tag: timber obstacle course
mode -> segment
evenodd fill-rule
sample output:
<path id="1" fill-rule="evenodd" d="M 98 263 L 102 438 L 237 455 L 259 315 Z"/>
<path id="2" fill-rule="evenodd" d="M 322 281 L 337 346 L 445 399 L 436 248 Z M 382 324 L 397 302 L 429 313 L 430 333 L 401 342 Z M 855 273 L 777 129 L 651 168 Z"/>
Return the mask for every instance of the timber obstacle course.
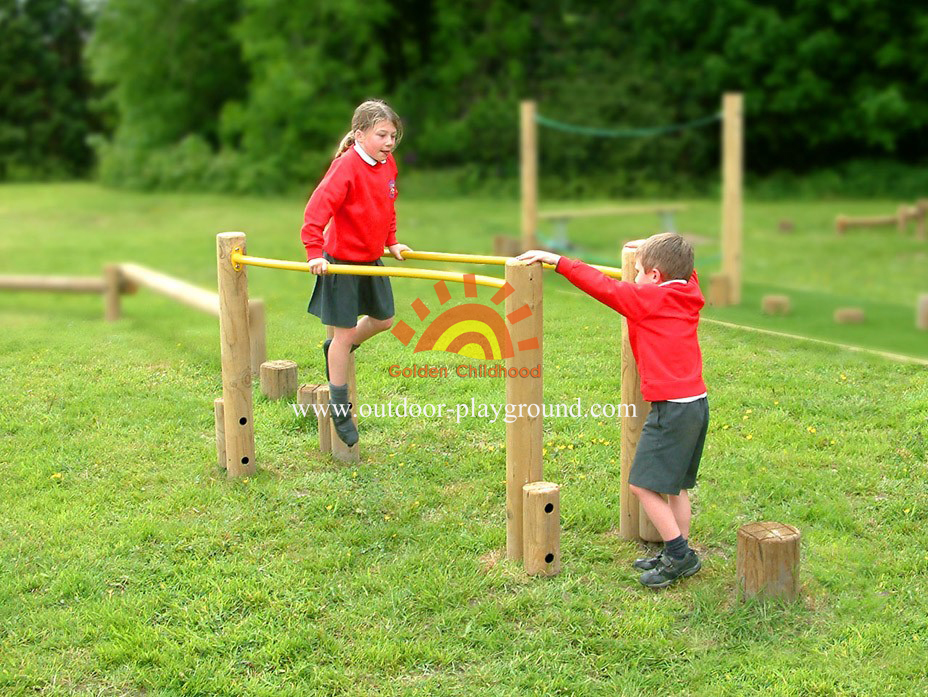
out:
<path id="1" fill-rule="evenodd" d="M 739 305 L 741 301 L 741 288 L 743 205 L 743 94 L 726 92 L 723 96 L 721 114 L 678 125 L 620 131 L 572 126 L 538 115 L 535 101 L 522 101 L 520 107 L 520 155 L 521 239 L 498 237 L 493 241 L 497 254 L 514 255 L 525 250 L 538 247 L 537 228 L 540 220 L 552 220 L 566 239 L 566 226 L 571 219 L 583 217 L 652 214 L 660 216 L 664 231 L 674 231 L 673 214 L 686 209 L 682 204 L 661 203 L 644 206 L 618 206 L 598 209 L 539 212 L 538 199 L 538 124 L 582 135 L 605 137 L 637 137 L 662 134 L 705 125 L 721 119 L 722 221 L 721 228 L 722 270 L 710 279 L 709 303 L 715 306 Z"/>
<path id="2" fill-rule="evenodd" d="M 900 205 L 895 214 L 864 216 L 854 217 L 842 214 L 837 215 L 835 219 L 835 230 L 837 235 L 844 235 L 850 228 L 865 228 L 894 226 L 901 235 L 906 232 L 908 223 L 915 222 L 915 238 L 923 241 L 928 239 L 926 232 L 926 215 L 928 215 L 928 199 L 921 199 L 913 205 Z"/>
<path id="3" fill-rule="evenodd" d="M 494 303 L 505 301 L 506 317 L 519 316 L 510 325 L 512 345 L 520 347 L 506 358 L 506 404 L 526 405 L 506 426 L 506 546 L 508 559 L 525 559 L 529 574 L 552 575 L 560 571 L 559 522 L 559 488 L 542 480 L 543 424 L 542 378 L 527 376 L 531 369 L 542 366 L 543 323 L 542 264 L 527 264 L 513 259 L 405 251 L 404 258 L 496 264 L 505 264 L 505 280 L 485 276 L 419 269 L 329 264 L 327 273 L 398 277 L 457 282 L 496 288 Z M 223 395 L 214 402 L 217 448 L 229 478 L 254 474 L 256 470 L 248 289 L 246 266 L 309 272 L 309 263 L 266 259 L 246 255 L 246 235 L 237 231 L 217 234 L 217 265 Z M 300 400 L 319 400 L 323 387 L 306 385 L 300 392 Z M 333 451 L 340 440 L 328 433 Z M 611 269 L 613 276 L 621 275 L 617 269 Z"/>

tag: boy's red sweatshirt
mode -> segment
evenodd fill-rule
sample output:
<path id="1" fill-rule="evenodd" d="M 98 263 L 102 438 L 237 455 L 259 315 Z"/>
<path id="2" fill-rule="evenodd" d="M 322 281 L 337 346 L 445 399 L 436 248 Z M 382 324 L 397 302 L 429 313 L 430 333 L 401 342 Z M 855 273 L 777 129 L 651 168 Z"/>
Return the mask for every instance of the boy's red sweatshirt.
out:
<path id="1" fill-rule="evenodd" d="M 364 161 L 354 148 L 350 148 L 332 162 L 325 176 L 311 196 L 305 209 L 301 237 L 309 260 L 323 256 L 323 250 L 337 260 L 368 262 L 381 258 L 385 246 L 396 244 L 396 219 L 395 210 L 397 167 L 392 154 L 384 161 L 371 165 Z M 322 234 L 331 218 L 329 229 Z"/>
<path id="2" fill-rule="evenodd" d="M 687 283 L 673 282 L 662 285 L 652 284 L 638 284 L 612 279 L 582 262 L 561 257 L 556 270 L 583 291 L 625 316 L 628 324 L 630 344 L 640 372 L 642 397 L 649 402 L 695 397 L 707 391 L 702 376 L 702 358 L 697 336 L 699 313 L 705 303 L 695 271 Z"/>

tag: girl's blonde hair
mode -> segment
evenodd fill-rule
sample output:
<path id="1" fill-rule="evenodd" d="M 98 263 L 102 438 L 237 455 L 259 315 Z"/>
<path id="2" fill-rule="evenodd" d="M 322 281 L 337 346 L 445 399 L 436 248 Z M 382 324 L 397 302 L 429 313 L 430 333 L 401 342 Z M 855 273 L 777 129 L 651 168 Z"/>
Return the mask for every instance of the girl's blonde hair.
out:
<path id="1" fill-rule="evenodd" d="M 351 129 L 343 138 L 335 153 L 336 158 L 349 149 L 355 142 L 354 133 L 359 130 L 366 131 L 381 121 L 390 121 L 397 128 L 396 140 L 398 146 L 403 134 L 403 128 L 402 121 L 393 109 L 384 100 L 367 100 L 357 107 L 352 118 Z"/>

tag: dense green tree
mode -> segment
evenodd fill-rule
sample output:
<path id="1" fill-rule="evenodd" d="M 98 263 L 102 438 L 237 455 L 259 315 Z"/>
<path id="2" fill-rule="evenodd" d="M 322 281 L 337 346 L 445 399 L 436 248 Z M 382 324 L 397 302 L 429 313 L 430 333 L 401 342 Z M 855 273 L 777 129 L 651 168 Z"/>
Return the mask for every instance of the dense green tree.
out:
<path id="1" fill-rule="evenodd" d="M 0 0 L 0 180 L 84 175 L 92 163 L 92 153 L 85 140 L 95 125 L 89 109 L 92 88 L 86 75 L 81 55 L 85 36 L 90 26 L 90 19 L 79 0 Z"/>

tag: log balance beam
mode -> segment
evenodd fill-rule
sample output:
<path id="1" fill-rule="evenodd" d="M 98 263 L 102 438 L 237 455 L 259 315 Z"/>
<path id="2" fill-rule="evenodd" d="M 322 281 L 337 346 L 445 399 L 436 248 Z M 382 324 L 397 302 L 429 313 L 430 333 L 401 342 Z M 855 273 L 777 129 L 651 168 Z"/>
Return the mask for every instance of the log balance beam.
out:
<path id="1" fill-rule="evenodd" d="M 542 269 L 539 263 L 529 264 L 508 258 L 505 263 L 505 280 L 485 276 L 428 270 L 329 264 L 327 273 L 383 276 L 476 284 L 498 289 L 497 296 L 504 297 L 507 317 L 517 312 L 525 318 L 510 325 L 512 344 L 521 348 L 506 359 L 506 403 L 526 406 L 506 426 L 506 520 L 507 558 L 515 560 L 524 559 L 523 488 L 527 483 L 542 481 L 543 411 L 542 377 L 518 377 L 542 366 L 543 329 Z M 217 234 L 217 262 L 219 293 L 220 340 L 223 395 L 222 433 L 217 432 L 225 441 L 225 466 L 229 478 L 253 474 L 256 469 L 250 355 L 247 265 L 309 273 L 309 263 L 260 258 L 246 255 L 246 235 L 237 231 Z M 459 254 L 454 261 L 475 261 L 462 258 Z"/>

